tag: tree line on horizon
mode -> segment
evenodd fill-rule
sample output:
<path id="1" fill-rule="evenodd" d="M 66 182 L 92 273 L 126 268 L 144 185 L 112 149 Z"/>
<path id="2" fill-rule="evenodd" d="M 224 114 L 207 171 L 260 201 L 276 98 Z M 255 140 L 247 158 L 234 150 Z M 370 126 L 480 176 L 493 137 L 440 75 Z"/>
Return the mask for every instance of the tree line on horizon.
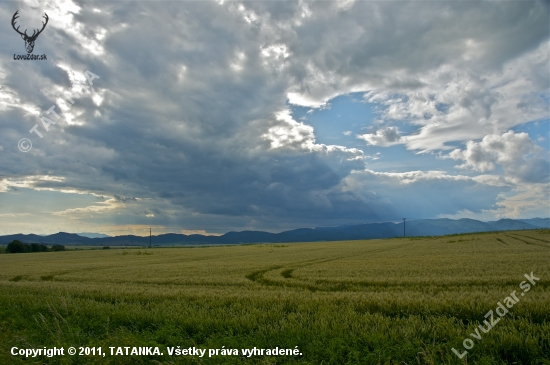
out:
<path id="1" fill-rule="evenodd" d="M 19 240 L 14 240 L 7 245 L 5 252 L 8 253 L 21 253 L 42 252 L 46 252 L 53 251 L 51 252 L 61 251 L 65 251 L 65 245 L 56 244 L 52 245 L 51 248 L 43 244 L 35 243 L 31 243 L 29 244 L 20 242 Z"/>

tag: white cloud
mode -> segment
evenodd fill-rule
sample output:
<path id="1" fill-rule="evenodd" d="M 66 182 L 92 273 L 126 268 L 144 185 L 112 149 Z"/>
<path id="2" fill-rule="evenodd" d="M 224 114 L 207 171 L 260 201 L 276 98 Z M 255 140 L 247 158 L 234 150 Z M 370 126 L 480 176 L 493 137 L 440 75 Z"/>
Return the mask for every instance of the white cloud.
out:
<path id="1" fill-rule="evenodd" d="M 370 144 L 376 146 L 380 146 L 384 147 L 393 145 L 401 143 L 402 139 L 400 135 L 399 131 L 397 127 L 384 127 L 379 129 L 373 133 L 369 133 L 357 136 L 358 138 L 366 141 Z"/>
<path id="2" fill-rule="evenodd" d="M 535 144 L 529 137 L 527 133 L 515 133 L 511 130 L 501 135 L 487 135 L 480 142 L 468 141 L 465 149 L 456 149 L 449 153 L 447 157 L 457 160 L 462 160 L 464 163 L 455 167 L 459 168 L 485 172 L 494 170 L 497 164 L 503 167 L 506 176 L 513 178 L 519 182 L 548 182 L 549 176 L 549 165 L 548 161 L 544 159 L 544 150 Z"/>
<path id="3" fill-rule="evenodd" d="M 99 203 L 101 205 L 93 205 L 82 208 L 73 208 L 60 211 L 50 213 L 55 216 L 68 216 L 72 219 L 78 219 L 95 214 L 102 214 L 106 212 L 111 211 L 124 206 L 120 201 L 114 198 L 111 198 Z"/>
<path id="4" fill-rule="evenodd" d="M 547 217 L 549 213 L 548 203 L 550 200 L 550 193 L 547 185 L 539 184 L 521 184 L 516 186 L 512 192 L 508 194 L 501 194 L 498 204 L 500 208 L 494 213 L 498 217 L 508 217 L 512 218 L 533 217 Z"/>
<path id="5" fill-rule="evenodd" d="M 383 89 L 366 93 L 364 99 L 381 105 L 381 118 L 389 124 L 397 120 L 411 123 L 419 128 L 416 132 L 404 138 L 402 142 L 411 150 L 429 151 L 450 149 L 447 143 L 481 138 L 485 135 L 504 132 L 514 126 L 534 120 L 543 119 L 549 117 L 547 97 L 549 84 L 547 67 L 550 45 L 546 40 L 532 50 L 516 58 L 511 59 L 496 69 L 488 69 L 478 73 L 471 70 L 458 69 L 453 64 L 445 64 L 420 76 L 425 86 L 409 91 L 402 88 L 395 88 L 390 92 Z"/>
<path id="6" fill-rule="evenodd" d="M 307 149 L 312 147 L 315 142 L 315 139 L 312 127 L 303 123 L 297 122 L 294 120 L 290 114 L 290 110 L 287 109 L 276 114 L 276 119 L 279 123 L 269 129 L 267 133 L 261 136 L 270 142 L 272 148 L 298 148 Z"/>
<path id="7" fill-rule="evenodd" d="M 271 127 L 266 134 L 262 135 L 264 139 L 270 142 L 271 149 L 295 150 L 299 150 L 311 152 L 317 152 L 327 156 L 331 154 L 339 154 L 340 158 L 344 158 L 349 161 L 361 161 L 365 158 L 362 151 L 356 148 L 347 148 L 342 146 L 319 144 L 315 143 L 314 128 L 306 124 L 294 120 L 291 115 L 290 110 L 286 109 L 276 114 L 275 126 Z"/>

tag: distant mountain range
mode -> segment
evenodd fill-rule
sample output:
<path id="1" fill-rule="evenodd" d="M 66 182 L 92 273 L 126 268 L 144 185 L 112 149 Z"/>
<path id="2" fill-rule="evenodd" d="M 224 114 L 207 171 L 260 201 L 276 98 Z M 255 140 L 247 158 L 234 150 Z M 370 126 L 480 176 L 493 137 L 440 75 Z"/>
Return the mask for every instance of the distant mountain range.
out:
<path id="1" fill-rule="evenodd" d="M 181 234 L 164 234 L 151 237 L 154 246 L 188 245 L 199 244 L 274 243 L 329 241 L 371 239 L 399 237 L 403 237 L 403 222 L 397 223 L 385 222 L 346 226 L 296 229 L 279 233 L 272 233 L 260 231 L 252 231 L 230 232 L 220 236 L 208 236 L 196 234 L 189 235 Z M 516 220 L 512 219 L 503 219 L 491 222 L 484 222 L 476 220 L 463 218 L 458 220 L 444 219 L 411 220 L 406 222 L 406 236 L 435 236 L 451 234 L 494 231 L 550 228 L 550 218 L 537 218 Z M 44 236 L 33 234 L 19 234 L 0 236 L 0 244 L 6 244 L 14 240 L 18 240 L 24 243 L 31 243 L 100 246 L 144 246 L 149 244 L 149 237 L 144 237 L 131 235 L 111 237 L 105 235 L 86 233 L 93 238 L 71 233 L 60 232 L 55 234 Z"/>
<path id="2" fill-rule="evenodd" d="M 75 233 L 78 235 L 83 237 L 94 238 L 101 238 L 112 237 L 110 236 L 105 234 L 97 233 L 85 232 L 81 232 L 83 233 Z"/>

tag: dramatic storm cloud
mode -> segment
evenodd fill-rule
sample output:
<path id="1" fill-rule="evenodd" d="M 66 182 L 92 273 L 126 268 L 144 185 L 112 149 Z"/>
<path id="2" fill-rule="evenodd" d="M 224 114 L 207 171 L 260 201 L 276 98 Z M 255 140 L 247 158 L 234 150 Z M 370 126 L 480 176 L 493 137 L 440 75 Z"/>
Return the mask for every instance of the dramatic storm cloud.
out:
<path id="1" fill-rule="evenodd" d="M 549 60 L 549 4 L 544 1 L 469 2 L 275 1 L 87 2 L 65 0 L 6 2 L 1 10 L 0 74 L 0 234 L 21 232 L 50 233 L 59 231 L 145 234 L 151 225 L 159 232 L 195 232 L 222 233 L 230 230 L 257 229 L 277 231 L 292 228 L 414 218 L 459 217 L 484 218 L 548 216 Z M 15 60 L 14 56 L 26 54 L 24 42 L 9 23 L 18 9 L 22 28 L 39 28 L 45 11 L 50 21 L 35 42 L 34 55 L 47 54 L 47 60 Z M 30 152 L 20 152 L 17 142 L 26 137 L 33 143 Z"/>

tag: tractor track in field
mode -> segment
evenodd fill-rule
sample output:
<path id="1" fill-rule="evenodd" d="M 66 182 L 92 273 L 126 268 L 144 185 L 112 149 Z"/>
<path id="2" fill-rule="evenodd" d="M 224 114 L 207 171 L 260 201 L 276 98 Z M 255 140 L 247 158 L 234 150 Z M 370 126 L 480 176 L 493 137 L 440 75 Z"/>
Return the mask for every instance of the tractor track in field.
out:
<path id="1" fill-rule="evenodd" d="M 531 239 L 534 240 L 539 241 L 550 244 L 550 241 L 534 237 L 528 236 L 517 234 L 510 234 L 513 235 L 518 236 Z"/>
<path id="2" fill-rule="evenodd" d="M 550 245 L 526 241 L 525 239 L 534 239 L 528 236 L 518 235 L 506 234 L 506 237 L 508 237 L 513 239 L 524 243 L 529 245 L 533 245 L 546 248 L 550 248 Z M 539 239 L 537 240 L 540 241 L 546 242 L 546 241 Z"/>
<path id="3" fill-rule="evenodd" d="M 341 291 L 358 285 L 347 283 L 324 281 L 318 281 L 314 284 L 305 282 L 292 276 L 294 270 L 318 264 L 336 261 L 358 256 L 355 254 L 327 259 L 318 259 L 308 260 L 286 267 L 282 265 L 273 266 L 265 269 L 254 271 L 244 276 L 251 281 L 266 286 L 299 288 L 308 290 L 313 292 L 320 291 Z M 409 246 L 414 243 L 408 242 L 407 243 L 387 248 L 375 249 L 361 254 L 370 254 L 384 252 L 399 249 L 406 246 Z M 283 280 L 274 280 L 263 276 L 272 271 L 278 270 L 284 268 L 280 274 Z M 323 287 L 316 284 L 324 284 Z"/>

